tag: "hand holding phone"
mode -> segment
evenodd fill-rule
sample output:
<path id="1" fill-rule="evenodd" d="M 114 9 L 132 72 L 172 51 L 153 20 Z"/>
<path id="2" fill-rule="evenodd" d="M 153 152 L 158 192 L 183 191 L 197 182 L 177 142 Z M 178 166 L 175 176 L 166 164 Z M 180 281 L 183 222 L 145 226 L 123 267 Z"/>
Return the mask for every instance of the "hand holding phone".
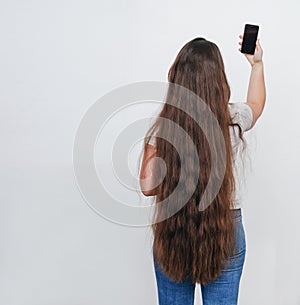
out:
<path id="1" fill-rule="evenodd" d="M 243 53 L 252 66 L 256 63 L 262 61 L 263 50 L 262 49 L 260 43 L 260 39 L 257 39 L 257 35 L 252 32 L 249 33 L 248 28 L 249 30 L 249 26 L 245 25 L 245 32 L 244 35 L 238 35 L 243 40 L 239 43 L 242 47 L 238 50 Z M 254 42 L 254 46 L 253 45 L 253 40 Z M 246 35 L 246 39 L 245 36 L 243 36 Z M 253 47 L 254 48 L 254 52 L 253 49 Z M 255 42 L 254 40 L 255 37 Z"/>
<path id="2" fill-rule="evenodd" d="M 242 53 L 249 54 L 253 55 L 255 51 L 257 38 L 258 34 L 259 26 L 257 25 L 245 24 L 244 32 L 243 36 L 243 40 L 241 50 Z"/>

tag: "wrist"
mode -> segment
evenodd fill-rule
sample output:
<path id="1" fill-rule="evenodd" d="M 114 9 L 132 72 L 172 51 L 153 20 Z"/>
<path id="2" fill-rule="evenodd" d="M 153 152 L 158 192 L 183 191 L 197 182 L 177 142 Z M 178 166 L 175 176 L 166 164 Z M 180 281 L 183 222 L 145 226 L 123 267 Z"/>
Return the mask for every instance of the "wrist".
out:
<path id="1" fill-rule="evenodd" d="M 251 64 L 252 68 L 257 67 L 259 67 L 263 66 L 263 61 L 262 60 L 254 62 Z"/>

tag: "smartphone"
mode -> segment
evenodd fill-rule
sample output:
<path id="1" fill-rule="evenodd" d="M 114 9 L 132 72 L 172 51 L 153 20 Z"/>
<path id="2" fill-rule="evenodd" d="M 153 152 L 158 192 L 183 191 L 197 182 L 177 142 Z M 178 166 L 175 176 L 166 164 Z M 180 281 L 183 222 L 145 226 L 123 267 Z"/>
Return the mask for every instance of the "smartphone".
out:
<path id="1" fill-rule="evenodd" d="M 241 52 L 247 54 L 251 54 L 253 55 L 255 51 L 257 38 L 258 34 L 259 27 L 258 25 L 246 24 L 245 25 L 242 44 L 241 51 Z"/>

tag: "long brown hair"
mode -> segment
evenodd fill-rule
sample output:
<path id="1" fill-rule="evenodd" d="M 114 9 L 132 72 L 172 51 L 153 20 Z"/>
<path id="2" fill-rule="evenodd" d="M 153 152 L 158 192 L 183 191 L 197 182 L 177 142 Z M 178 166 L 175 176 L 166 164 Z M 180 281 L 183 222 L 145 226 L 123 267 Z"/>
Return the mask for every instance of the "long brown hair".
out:
<path id="1" fill-rule="evenodd" d="M 156 120 L 147 133 L 144 142 L 144 147 L 148 144 L 155 131 L 156 156 L 163 159 L 167 170 L 165 178 L 156 189 L 156 210 L 154 214 L 152 227 L 154 240 L 153 245 L 153 252 L 156 261 L 167 276 L 176 281 L 181 281 L 187 277 L 192 278 L 193 282 L 205 284 L 217 278 L 228 260 L 236 252 L 235 233 L 235 227 L 231 212 L 233 205 L 233 195 L 235 191 L 235 183 L 233 171 L 233 155 L 229 129 L 230 125 L 237 125 L 239 129 L 239 136 L 243 140 L 241 129 L 238 125 L 233 123 L 228 107 L 231 91 L 225 73 L 224 65 L 220 51 L 216 44 L 203 38 L 195 38 L 184 45 L 178 54 L 168 73 L 168 81 L 186 88 L 193 92 L 207 104 L 219 123 L 226 149 L 226 158 L 219 161 L 221 166 L 225 167 L 225 173 L 219 191 L 208 207 L 203 210 L 199 210 L 199 202 L 208 183 L 209 177 L 219 177 L 218 170 L 212 172 L 212 164 L 211 154 L 218 154 L 218 144 L 219 138 L 214 136 L 214 130 L 210 130 L 210 136 L 215 138 L 212 146 L 208 144 L 205 134 L 192 118 L 178 108 L 165 103 Z M 168 119 L 182 127 L 191 138 L 198 152 L 199 160 L 195 160 L 190 154 L 191 148 L 187 145 L 183 145 L 182 149 L 184 153 L 179 156 L 177 151 L 169 142 L 158 136 L 160 131 L 174 139 L 174 130 L 162 122 L 161 118 Z M 186 191 L 192 189 L 194 190 L 188 202 L 175 214 L 160 222 L 154 221 L 166 212 L 159 202 L 167 199 L 177 185 L 181 174 L 185 176 L 184 183 L 180 186 L 181 191 L 173 202 L 173 206 L 180 204 L 182 198 L 186 198 Z M 193 111 L 200 113 L 202 108 L 199 104 L 186 100 Z M 153 177 L 158 177 L 162 169 L 158 166 Z M 173 93 L 169 92 L 166 98 L 176 100 Z M 200 171 L 196 172 L 195 161 L 199 162 Z"/>

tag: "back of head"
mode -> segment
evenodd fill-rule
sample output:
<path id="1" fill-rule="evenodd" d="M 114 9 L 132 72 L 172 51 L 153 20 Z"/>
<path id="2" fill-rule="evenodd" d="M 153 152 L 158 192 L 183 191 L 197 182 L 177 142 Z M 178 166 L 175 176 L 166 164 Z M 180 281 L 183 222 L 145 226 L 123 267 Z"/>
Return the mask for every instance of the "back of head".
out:
<path id="1" fill-rule="evenodd" d="M 230 90 L 225 73 L 223 60 L 219 49 L 216 44 L 203 38 L 195 38 L 184 45 L 178 54 L 168 73 L 168 82 L 175 83 L 181 85 L 193 91 L 201 97 L 206 102 L 212 107 L 214 102 L 218 103 L 218 107 L 227 106 L 230 96 Z M 209 99 L 213 94 L 217 95 L 215 99 Z"/>

